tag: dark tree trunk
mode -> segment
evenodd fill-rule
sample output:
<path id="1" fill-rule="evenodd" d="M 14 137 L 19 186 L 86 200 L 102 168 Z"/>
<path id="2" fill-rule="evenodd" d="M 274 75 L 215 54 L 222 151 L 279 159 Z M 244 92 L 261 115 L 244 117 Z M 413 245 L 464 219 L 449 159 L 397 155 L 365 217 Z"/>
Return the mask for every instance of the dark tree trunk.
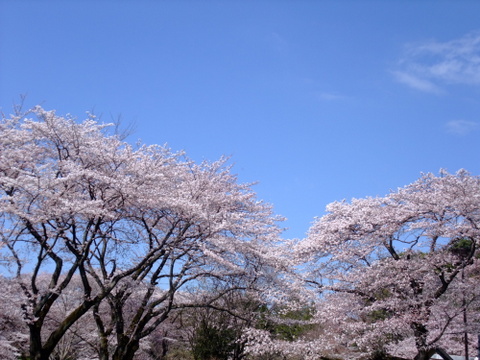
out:
<path id="1" fill-rule="evenodd" d="M 427 345 L 428 330 L 424 324 L 420 323 L 412 323 L 411 326 L 414 332 L 415 341 L 416 347 L 418 352 L 414 359 L 415 360 L 429 360 L 434 353 L 436 352 L 436 348 L 429 348 Z"/>
<path id="2" fill-rule="evenodd" d="M 43 325 L 43 319 L 41 318 L 29 325 L 30 345 L 29 349 L 30 355 L 30 360 L 48 360 L 58 343 L 72 325 L 86 313 L 94 304 L 102 299 L 102 297 L 97 297 L 94 302 L 91 300 L 85 301 L 67 316 L 57 327 L 44 342 L 42 342 L 41 333 Z"/>
<path id="3" fill-rule="evenodd" d="M 133 360 L 135 354 L 139 348 L 139 340 L 133 340 L 135 341 L 131 341 L 123 346 L 117 346 L 116 350 L 112 356 L 112 360 Z"/>
<path id="4" fill-rule="evenodd" d="M 42 346 L 41 335 L 41 328 L 35 323 L 30 325 L 29 326 L 30 339 L 29 346 L 30 360 L 49 360 L 50 353 L 46 353 Z"/>
<path id="5" fill-rule="evenodd" d="M 415 357 L 414 360 L 429 360 L 435 353 L 435 349 L 429 349 L 427 350 L 420 350 Z"/>
<path id="6" fill-rule="evenodd" d="M 477 335 L 477 358 L 480 359 L 480 333 L 478 334 Z"/>

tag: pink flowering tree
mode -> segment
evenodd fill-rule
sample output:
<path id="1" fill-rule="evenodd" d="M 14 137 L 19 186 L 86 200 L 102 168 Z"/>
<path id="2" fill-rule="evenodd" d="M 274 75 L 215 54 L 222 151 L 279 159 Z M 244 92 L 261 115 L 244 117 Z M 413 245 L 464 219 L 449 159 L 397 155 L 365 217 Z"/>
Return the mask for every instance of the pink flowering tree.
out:
<path id="1" fill-rule="evenodd" d="M 456 174 L 424 175 L 419 180 L 384 197 L 355 199 L 350 202 L 336 202 L 328 205 L 326 215 L 316 220 L 305 239 L 299 243 L 295 250 L 299 263 L 305 264 L 306 281 L 310 288 L 319 294 L 317 317 L 319 323 L 326 327 L 330 326 L 338 344 L 342 344 L 347 351 L 388 353 L 418 360 L 429 359 L 436 347 L 459 348 L 451 344 L 460 342 L 465 332 L 474 331 L 476 320 L 472 314 L 468 325 L 463 320 L 467 313 L 474 314 L 478 303 L 478 252 L 480 237 L 480 179 L 461 170 Z"/>
<path id="2" fill-rule="evenodd" d="M 1 299 L 0 304 L 0 352 L 2 359 L 9 360 L 15 360 L 19 358 L 28 343 L 28 333 L 26 324 L 23 320 L 22 311 L 18 306 L 18 298 L 21 291 L 17 285 L 18 284 L 12 284 L 7 278 L 0 276 Z"/>
<path id="3" fill-rule="evenodd" d="M 0 254 L 3 273 L 15 279 L 23 294 L 18 303 L 28 330 L 30 360 L 48 360 L 69 329 L 88 313 L 94 318 L 98 339 L 97 350 L 100 359 L 131 359 L 140 346 L 140 342 L 167 318 L 172 309 L 196 304 L 177 296 L 182 290 L 208 280 L 225 283 L 225 292 L 253 284 L 264 275 L 263 268 L 275 269 L 281 266 L 277 250 L 280 230 L 277 225 L 279 218 L 273 216 L 271 207 L 256 199 L 249 185 L 239 184 L 223 160 L 197 165 L 161 146 L 145 146 L 133 147 L 116 136 L 112 136 L 92 117 L 81 123 L 38 107 L 29 113 L 33 119 L 18 115 L 3 118 L 0 124 Z M 78 277 L 81 297 L 68 306 L 64 316 L 46 327 L 51 310 L 56 308 L 74 277 Z M 213 303 L 222 293 L 212 298 L 195 299 L 203 306 Z M 128 304 L 134 304 L 135 308 L 124 309 Z"/>

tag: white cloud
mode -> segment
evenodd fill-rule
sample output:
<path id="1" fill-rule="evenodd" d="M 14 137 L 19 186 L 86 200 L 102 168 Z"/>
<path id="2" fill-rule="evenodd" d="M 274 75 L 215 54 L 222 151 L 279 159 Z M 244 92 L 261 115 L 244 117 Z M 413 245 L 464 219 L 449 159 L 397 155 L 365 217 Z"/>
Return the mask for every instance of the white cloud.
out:
<path id="1" fill-rule="evenodd" d="M 461 136 L 466 135 L 471 132 L 476 130 L 477 129 L 479 124 L 476 122 L 464 120 L 454 120 L 447 122 L 445 125 L 446 131 L 455 135 L 459 135 Z"/>
<path id="2" fill-rule="evenodd" d="M 445 42 L 431 41 L 420 43 L 407 45 L 404 56 L 399 63 L 399 67 L 393 73 L 398 81 L 418 90 L 436 93 L 441 93 L 440 89 L 450 84 L 457 84 L 480 85 L 480 32 L 475 32 L 465 35 L 464 37 Z"/>
<path id="3" fill-rule="evenodd" d="M 276 32 L 273 32 L 268 35 L 267 41 L 271 44 L 269 45 L 277 52 L 281 54 L 284 54 L 288 52 L 289 45 L 285 38 Z"/>
<path id="4" fill-rule="evenodd" d="M 392 73 L 398 81 L 409 86 L 418 90 L 437 94 L 442 93 L 441 89 L 429 80 L 423 79 L 414 74 L 406 72 L 396 71 Z"/>
<path id="5" fill-rule="evenodd" d="M 346 97 L 342 95 L 337 93 L 327 92 L 322 92 L 318 94 L 318 98 L 321 100 L 329 101 L 344 100 Z"/>

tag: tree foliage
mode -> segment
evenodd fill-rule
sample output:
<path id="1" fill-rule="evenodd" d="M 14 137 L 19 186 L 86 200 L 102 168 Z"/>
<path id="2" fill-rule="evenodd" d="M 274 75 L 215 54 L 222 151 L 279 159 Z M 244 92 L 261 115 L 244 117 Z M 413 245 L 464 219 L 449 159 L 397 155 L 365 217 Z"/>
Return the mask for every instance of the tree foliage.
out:
<path id="1" fill-rule="evenodd" d="M 338 356 L 379 358 L 393 356 L 425 360 L 440 346 L 460 354 L 476 343 L 472 334 L 480 331 L 480 178 L 463 171 L 456 173 L 426 174 L 412 184 L 381 197 L 335 202 L 327 206 L 327 214 L 315 220 L 305 239 L 287 241 L 280 238 L 279 220 L 269 205 L 257 200 L 249 184 L 239 184 L 225 160 L 196 164 L 181 153 L 174 153 L 164 146 L 131 145 L 109 132 L 109 126 L 97 123 L 93 116 L 82 122 L 37 107 L 28 113 L 3 117 L 0 123 L 0 285 L 6 289 L 0 295 L 0 350 L 5 358 L 27 357 L 33 360 L 93 358 L 104 360 L 170 358 L 189 353 L 193 359 L 277 359 L 318 359 L 324 356 Z"/>
<path id="2" fill-rule="evenodd" d="M 316 220 L 307 237 L 296 249 L 297 257 L 303 261 L 307 257 L 308 283 L 322 294 L 318 314 L 327 324 L 342 323 L 344 341 L 367 352 L 384 351 L 427 360 L 437 346 L 448 340 L 454 326 L 458 325 L 463 309 L 472 310 L 472 304 L 478 300 L 478 252 L 480 237 L 480 179 L 460 170 L 457 174 L 442 173 L 439 177 L 428 173 L 414 183 L 384 197 L 355 199 L 350 202 L 334 202 L 327 207 L 328 214 Z"/>
<path id="3" fill-rule="evenodd" d="M 180 289 L 211 279 L 235 286 L 235 278 L 242 277 L 247 285 L 263 275 L 260 263 L 276 268 L 280 260 L 276 252 L 280 231 L 270 206 L 257 200 L 249 185 L 239 184 L 223 160 L 211 163 L 195 164 L 180 153 L 173 153 L 165 147 L 144 145 L 135 148 L 118 137 L 106 134 L 106 125 L 99 125 L 92 116 L 82 123 L 37 107 L 27 116 L 15 115 L 0 121 L 0 223 L 2 263 L 22 288 L 23 298 L 19 302 L 29 330 L 29 353 L 32 360 L 47 360 L 70 328 L 88 313 L 92 314 L 96 327 L 98 356 L 102 359 L 130 359 L 139 348 L 141 340 L 165 320 L 172 309 L 182 306 L 204 305 L 215 300 L 206 297 L 186 299 L 176 296 Z M 45 325 L 52 310 L 77 274 L 82 295 L 56 324 L 47 330 Z"/>

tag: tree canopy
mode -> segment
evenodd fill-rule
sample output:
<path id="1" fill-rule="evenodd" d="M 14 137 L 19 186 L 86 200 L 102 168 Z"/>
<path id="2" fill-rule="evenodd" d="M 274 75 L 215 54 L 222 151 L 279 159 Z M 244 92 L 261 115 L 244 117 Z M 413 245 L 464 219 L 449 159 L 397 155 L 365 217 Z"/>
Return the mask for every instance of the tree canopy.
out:
<path id="1" fill-rule="evenodd" d="M 264 275 L 263 267 L 275 268 L 283 261 L 276 251 L 280 232 L 277 224 L 280 218 L 273 216 L 271 207 L 256 199 L 249 185 L 239 184 L 223 159 L 212 163 L 195 164 L 180 153 L 173 153 L 165 147 L 141 145 L 135 148 L 114 135 L 107 135 L 107 126 L 98 124 L 93 117 L 79 123 L 72 119 L 38 107 L 26 116 L 17 115 L 2 119 L 0 126 L 0 223 L 2 263 L 22 288 L 24 296 L 21 304 L 29 331 L 30 359 L 48 359 L 68 329 L 89 311 L 93 311 L 99 337 L 98 346 L 99 357 L 103 359 L 129 359 L 138 349 L 140 341 L 168 317 L 169 312 L 176 307 L 208 304 L 221 296 L 181 299 L 176 296 L 177 292 L 206 281 L 227 283 L 224 292 L 240 288 L 247 289 Z M 44 325 L 52 309 L 77 275 L 81 278 L 78 285 L 82 290 L 82 297 L 48 333 Z M 125 318 L 123 307 L 133 295 L 138 299 L 130 319 Z M 101 315 L 100 304 L 109 304 L 110 315 L 106 318 Z"/>
<path id="2" fill-rule="evenodd" d="M 282 239 L 281 217 L 275 215 L 271 206 L 257 199 L 250 184 L 240 184 L 225 159 L 197 164 L 185 155 L 157 145 L 131 145 L 92 116 L 82 122 L 37 107 L 27 113 L 3 117 L 0 123 L 0 285 L 6 289 L 0 295 L 0 349 L 6 358 L 35 360 L 95 358 L 105 360 L 166 358 L 171 341 L 189 343 L 189 357 L 201 360 L 217 358 L 252 359 L 318 359 L 325 356 L 384 358 L 391 356 L 427 360 L 439 346 L 464 355 L 476 341 L 471 334 L 480 332 L 480 252 L 480 178 L 462 170 L 456 173 L 424 174 L 418 180 L 383 197 L 370 197 L 330 203 L 324 216 L 317 218 L 303 240 Z M 177 346 L 178 354 L 186 352 Z"/>
<path id="3" fill-rule="evenodd" d="M 295 251 L 299 260 L 309 259 L 306 266 L 307 282 L 322 294 L 323 299 L 317 315 L 331 322 L 341 322 L 346 336 L 358 347 L 371 351 L 374 346 L 382 351 L 397 353 L 420 360 L 429 358 L 437 345 L 447 343 L 449 335 L 458 335 L 462 311 L 467 307 L 473 311 L 473 303 L 478 302 L 478 284 L 480 225 L 480 179 L 460 170 L 456 175 L 443 172 L 438 177 L 431 174 L 423 175 L 419 180 L 384 197 L 355 199 L 350 202 L 336 202 L 328 205 L 326 215 L 316 220 L 305 239 L 299 243 Z M 457 332 L 452 331 L 456 324 Z"/>

